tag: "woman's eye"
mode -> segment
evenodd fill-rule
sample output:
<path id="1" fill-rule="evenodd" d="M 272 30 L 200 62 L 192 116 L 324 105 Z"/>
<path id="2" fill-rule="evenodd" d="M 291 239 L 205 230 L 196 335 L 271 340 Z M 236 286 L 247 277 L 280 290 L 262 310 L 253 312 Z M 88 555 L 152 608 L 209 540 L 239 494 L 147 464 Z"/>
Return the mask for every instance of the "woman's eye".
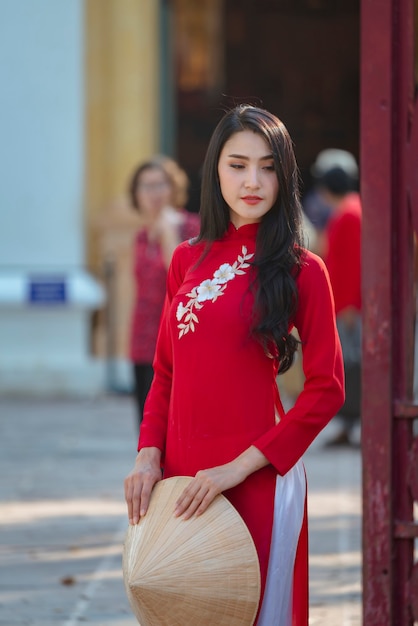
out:
<path id="1" fill-rule="evenodd" d="M 265 166 L 263 169 L 267 171 L 275 171 L 274 165 L 267 165 L 269 166 Z"/>
<path id="2" fill-rule="evenodd" d="M 243 169 L 244 167 L 244 165 L 243 164 L 235 163 L 231 163 L 230 166 L 231 167 L 235 169 Z"/>

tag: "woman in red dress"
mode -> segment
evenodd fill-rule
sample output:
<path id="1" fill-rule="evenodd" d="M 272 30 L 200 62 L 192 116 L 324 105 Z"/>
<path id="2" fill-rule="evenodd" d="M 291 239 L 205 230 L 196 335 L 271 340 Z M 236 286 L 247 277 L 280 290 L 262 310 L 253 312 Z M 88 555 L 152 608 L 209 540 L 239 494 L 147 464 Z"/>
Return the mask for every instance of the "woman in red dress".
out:
<path id="1" fill-rule="evenodd" d="M 163 476 L 188 475 L 194 477 L 177 502 L 175 514 L 186 518 L 203 514 L 216 495 L 223 492 L 244 518 L 257 548 L 261 571 L 262 593 L 256 626 L 308 626 L 308 559 L 306 507 L 306 480 L 301 458 L 308 446 L 341 406 L 344 399 L 343 365 L 328 274 L 322 260 L 302 247 L 298 172 L 291 139 L 283 123 L 268 111 L 243 104 L 225 114 L 213 133 L 204 162 L 201 201 L 201 230 L 197 240 L 182 243 L 176 248 L 168 274 L 166 298 L 154 362 L 155 376 L 146 404 L 135 466 L 124 482 L 130 524 L 135 524 L 145 515 L 153 485 Z M 303 349 L 305 385 L 293 408 L 284 414 L 275 378 L 291 366 L 298 342 L 290 332 L 296 326 Z"/>

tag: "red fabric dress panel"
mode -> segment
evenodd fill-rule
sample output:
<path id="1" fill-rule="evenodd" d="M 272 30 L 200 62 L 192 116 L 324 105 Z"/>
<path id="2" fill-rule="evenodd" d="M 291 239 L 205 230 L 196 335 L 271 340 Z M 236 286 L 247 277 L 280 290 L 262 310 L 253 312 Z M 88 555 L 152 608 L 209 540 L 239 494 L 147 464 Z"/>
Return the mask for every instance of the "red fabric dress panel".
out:
<path id="1" fill-rule="evenodd" d="M 298 277 L 299 305 L 294 321 L 302 341 L 306 384 L 294 407 L 276 425 L 275 408 L 277 393 L 275 361 L 265 354 L 260 344 L 250 334 L 253 297 L 249 288 L 253 275 L 250 265 L 255 249 L 258 224 L 245 225 L 238 230 L 231 224 L 225 236 L 212 244 L 206 256 L 198 262 L 205 246 L 185 242 L 176 249 L 168 275 L 167 294 L 154 363 L 155 376 L 145 407 L 138 448 L 155 446 L 163 450 L 164 477 L 176 475 L 194 475 L 198 470 L 227 463 L 252 445 L 260 449 L 271 464 L 256 472 L 241 484 L 225 493 L 243 517 L 253 537 L 259 556 L 263 587 L 266 578 L 272 529 L 276 473 L 283 475 L 296 463 L 319 432 L 337 412 L 344 400 L 343 368 L 340 345 L 335 324 L 334 305 L 325 264 L 308 250 L 304 254 L 304 264 Z M 307 590 L 307 569 L 301 565 L 302 579 Z M 301 618 L 295 625 L 306 626 L 306 618 Z M 307 559 L 306 536 L 301 543 Z M 308 601 L 305 592 L 301 591 L 302 603 Z"/>
<path id="2" fill-rule="evenodd" d="M 353 307 L 360 311 L 361 307 L 361 224 L 362 214 L 360 196 L 356 193 L 351 193 L 344 198 L 339 205 L 336 212 L 330 220 L 327 229 L 327 251 L 324 259 L 328 270 L 335 300 L 335 309 L 337 315 L 347 307 Z"/>
<path id="3" fill-rule="evenodd" d="M 131 361 L 138 364 L 152 364 L 154 356 L 161 314 L 163 308 L 166 289 L 167 271 L 164 263 L 160 246 L 158 242 L 153 242 L 148 239 L 147 233 L 144 228 L 136 236 L 134 247 L 134 260 L 135 300 L 131 323 L 130 344 L 129 352 Z M 198 236 L 200 223 L 198 215 L 183 211 L 184 217 L 184 222 L 180 230 L 180 237 L 182 241 Z"/>

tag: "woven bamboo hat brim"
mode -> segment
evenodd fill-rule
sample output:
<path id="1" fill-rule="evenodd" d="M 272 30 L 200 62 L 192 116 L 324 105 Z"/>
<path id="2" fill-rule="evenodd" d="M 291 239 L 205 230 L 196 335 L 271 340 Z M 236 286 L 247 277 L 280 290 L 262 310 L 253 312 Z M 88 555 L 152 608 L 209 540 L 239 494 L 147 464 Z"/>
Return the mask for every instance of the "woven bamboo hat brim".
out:
<path id="1" fill-rule="evenodd" d="M 244 522 L 236 510 L 223 495 L 217 496 L 206 511 L 199 517 L 194 516 L 188 520 L 174 517 L 174 506 L 178 497 L 190 481 L 191 477 L 176 477 L 163 480 L 155 485 L 147 514 L 140 520 L 139 524 L 128 528 L 123 553 L 123 573 L 126 590 L 132 609 L 141 626 L 250 626 L 254 623 L 260 598 L 260 575 L 258 558 L 252 538 Z"/>

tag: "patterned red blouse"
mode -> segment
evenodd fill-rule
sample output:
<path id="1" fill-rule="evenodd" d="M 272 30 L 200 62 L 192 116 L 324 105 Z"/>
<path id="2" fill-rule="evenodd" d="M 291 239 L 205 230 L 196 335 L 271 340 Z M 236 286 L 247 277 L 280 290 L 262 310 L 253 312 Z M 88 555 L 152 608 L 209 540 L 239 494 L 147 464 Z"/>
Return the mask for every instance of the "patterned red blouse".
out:
<path id="1" fill-rule="evenodd" d="M 130 343 L 130 358 L 132 362 L 139 364 L 152 364 L 154 356 L 159 324 L 164 302 L 166 288 L 167 270 L 164 263 L 160 246 L 158 242 L 149 241 L 146 230 L 144 229 L 138 232 L 135 242 L 134 255 L 134 276 L 136 288 L 135 300 L 131 324 Z M 184 211 L 185 220 L 181 228 L 180 237 L 182 242 L 194 237 L 199 233 L 200 221 L 198 215 Z"/>

